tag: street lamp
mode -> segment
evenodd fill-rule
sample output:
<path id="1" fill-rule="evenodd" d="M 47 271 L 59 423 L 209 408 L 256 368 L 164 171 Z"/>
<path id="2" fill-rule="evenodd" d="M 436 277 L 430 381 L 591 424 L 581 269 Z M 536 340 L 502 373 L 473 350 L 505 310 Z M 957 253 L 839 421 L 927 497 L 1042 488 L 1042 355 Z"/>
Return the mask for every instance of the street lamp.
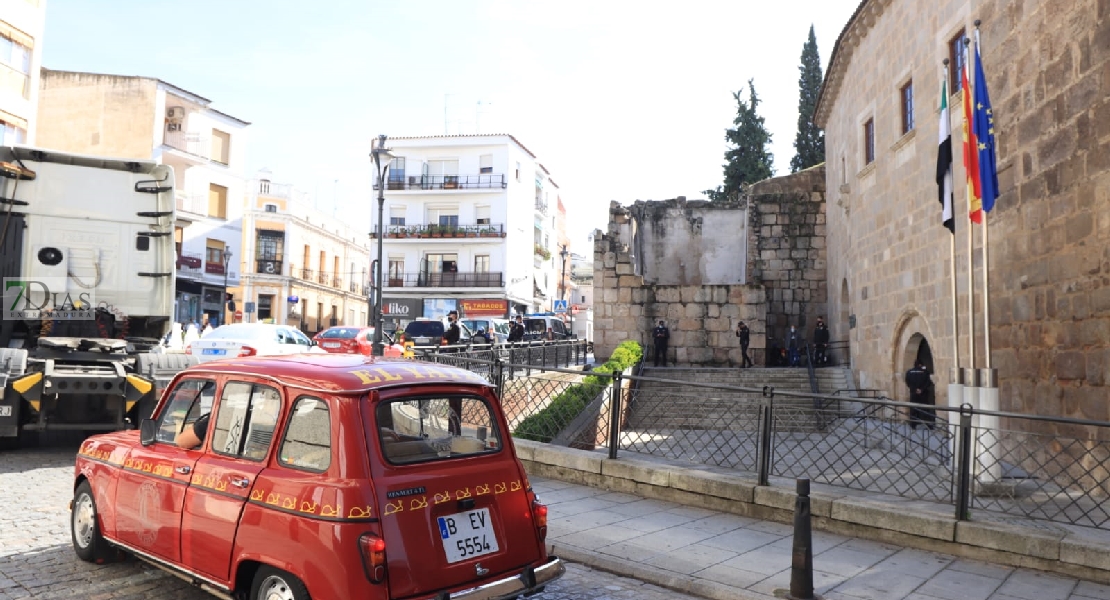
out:
<path id="1" fill-rule="evenodd" d="M 566 262 L 569 254 L 566 243 L 564 244 L 560 253 L 559 253 L 562 259 L 562 273 L 560 281 L 560 300 L 565 300 L 566 284 Z"/>
<path id="2" fill-rule="evenodd" d="M 377 264 L 375 289 L 372 293 L 376 293 L 377 297 L 372 308 L 374 333 L 372 348 L 373 356 L 384 356 L 384 351 L 382 325 L 382 296 L 384 264 L 383 259 L 383 247 L 384 229 L 383 225 L 384 205 L 384 190 L 386 183 L 386 175 L 393 156 L 385 146 L 387 135 L 381 134 L 373 147 L 371 153 L 378 176 L 378 200 L 377 237 Z"/>
<path id="3" fill-rule="evenodd" d="M 228 285 L 229 265 L 233 254 L 230 249 L 225 249 L 224 256 L 224 291 L 225 295 L 224 310 L 221 316 L 221 323 L 225 325 L 228 321 L 227 316 L 227 311 L 230 300 L 228 289 Z M 235 308 L 231 308 L 232 312 Z"/>

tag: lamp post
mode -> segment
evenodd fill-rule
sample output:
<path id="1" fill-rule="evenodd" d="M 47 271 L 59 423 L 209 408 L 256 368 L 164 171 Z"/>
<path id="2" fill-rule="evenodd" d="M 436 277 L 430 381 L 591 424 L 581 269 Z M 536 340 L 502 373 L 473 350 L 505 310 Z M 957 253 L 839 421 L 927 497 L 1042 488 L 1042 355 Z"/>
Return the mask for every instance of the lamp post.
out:
<path id="1" fill-rule="evenodd" d="M 377 143 L 373 146 L 371 154 L 375 164 L 375 168 L 378 175 L 378 207 L 377 230 L 377 269 L 375 275 L 375 287 L 372 293 L 377 295 L 372 309 L 374 333 L 373 337 L 372 352 L 374 356 L 384 356 L 382 324 L 382 300 L 384 264 L 383 259 L 383 247 L 384 229 L 383 225 L 384 205 L 384 188 L 386 184 L 386 176 L 392 156 L 389 150 L 385 146 L 387 136 L 383 134 L 378 137 Z"/>
<path id="2" fill-rule="evenodd" d="M 563 244 L 560 253 L 559 253 L 562 259 L 562 268 L 560 282 L 560 300 L 565 301 L 566 289 L 566 263 L 569 253 L 566 244 Z M 570 312 L 568 307 L 568 313 Z"/>
<path id="3" fill-rule="evenodd" d="M 221 315 L 221 324 L 225 324 L 228 322 L 227 317 L 227 310 L 230 299 L 228 289 L 228 285 L 229 265 L 233 254 L 231 250 L 225 248 L 224 255 L 224 290 L 225 296 L 224 309 Z"/>

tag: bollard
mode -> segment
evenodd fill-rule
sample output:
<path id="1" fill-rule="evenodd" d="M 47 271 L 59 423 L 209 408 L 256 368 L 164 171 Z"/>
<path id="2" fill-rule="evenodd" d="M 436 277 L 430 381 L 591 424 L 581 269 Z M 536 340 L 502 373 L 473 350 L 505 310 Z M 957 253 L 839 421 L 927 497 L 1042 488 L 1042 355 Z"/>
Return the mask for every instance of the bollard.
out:
<path id="1" fill-rule="evenodd" d="M 792 600 L 821 600 L 813 594 L 813 563 L 811 526 L 810 483 L 809 479 L 797 479 L 797 496 L 795 506 L 793 544 L 790 588 L 788 598 Z"/>

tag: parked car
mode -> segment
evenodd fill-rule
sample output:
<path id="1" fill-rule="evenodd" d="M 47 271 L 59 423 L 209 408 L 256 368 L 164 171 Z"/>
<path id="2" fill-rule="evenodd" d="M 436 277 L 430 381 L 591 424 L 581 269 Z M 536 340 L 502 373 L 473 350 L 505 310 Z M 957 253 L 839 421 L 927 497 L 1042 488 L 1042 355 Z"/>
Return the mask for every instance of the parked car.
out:
<path id="1" fill-rule="evenodd" d="M 374 327 L 334 326 L 317 333 L 313 338 L 320 348 L 329 353 L 372 355 Z M 395 342 L 393 338 L 387 333 L 383 333 L 383 340 L 385 344 L 384 357 L 399 357 L 403 355 L 403 347 Z"/>
<path id="2" fill-rule="evenodd" d="M 475 334 L 480 330 L 483 330 L 489 334 L 491 343 L 495 345 L 499 345 L 506 342 L 509 334 L 509 321 L 506 319 L 490 318 L 473 318 L 461 319 L 461 323 L 468 327 L 469 330 Z"/>
<path id="3" fill-rule="evenodd" d="M 291 326 L 259 323 L 237 323 L 219 326 L 201 338 L 190 343 L 184 353 L 196 356 L 201 363 L 224 358 L 307 353 L 323 353 L 316 343 L 299 330 Z"/>
<path id="4" fill-rule="evenodd" d="M 102 563 L 132 555 L 221 597 L 260 599 L 358 598 L 368 600 L 399 598 L 506 599 L 535 594 L 564 573 L 563 561 L 546 553 L 547 509 L 534 492 L 515 450 L 496 389 L 478 374 L 456 368 L 414 361 L 322 353 L 313 355 L 253 357 L 195 365 L 175 376 L 151 416 L 135 429 L 90 436 L 82 443 L 76 457 L 71 529 L 74 551 L 84 561 Z M 193 448 L 180 447 L 175 439 L 192 437 L 199 422 L 202 441 Z"/>
<path id="5" fill-rule="evenodd" d="M 444 337 L 447 327 L 444 321 L 436 319 L 417 319 L 409 322 L 404 331 L 406 340 L 413 342 L 415 346 L 438 346 L 446 344 Z M 464 323 L 460 322 L 460 336 L 459 345 L 470 345 L 473 333 Z"/>

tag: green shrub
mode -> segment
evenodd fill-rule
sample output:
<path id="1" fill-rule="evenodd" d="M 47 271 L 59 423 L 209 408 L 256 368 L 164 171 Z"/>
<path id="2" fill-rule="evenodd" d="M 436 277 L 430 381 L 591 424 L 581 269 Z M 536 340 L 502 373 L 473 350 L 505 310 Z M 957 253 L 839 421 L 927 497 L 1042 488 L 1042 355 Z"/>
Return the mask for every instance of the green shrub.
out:
<path id="1" fill-rule="evenodd" d="M 518 438 L 546 442 L 551 440 L 577 417 L 612 381 L 611 377 L 590 375 L 585 377 L 581 383 L 573 384 L 557 395 L 545 408 L 521 421 L 512 435 Z M 592 373 L 609 374 L 622 371 L 640 362 L 643 354 L 641 346 L 632 340 L 621 343 L 605 364 L 593 368 Z"/>

